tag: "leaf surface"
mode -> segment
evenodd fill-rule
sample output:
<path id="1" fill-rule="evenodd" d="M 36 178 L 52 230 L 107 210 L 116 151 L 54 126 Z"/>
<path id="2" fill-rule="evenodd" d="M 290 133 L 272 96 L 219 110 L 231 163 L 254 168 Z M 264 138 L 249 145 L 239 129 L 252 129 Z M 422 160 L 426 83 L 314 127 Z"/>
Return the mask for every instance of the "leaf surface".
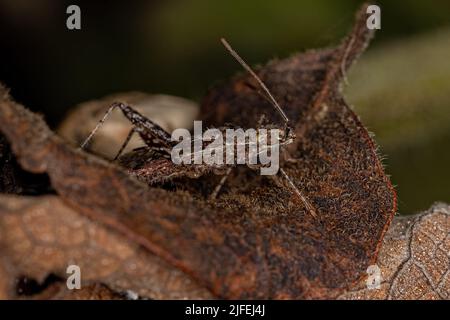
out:
<path id="1" fill-rule="evenodd" d="M 245 168 L 236 171 L 231 178 L 226 193 L 214 202 L 207 202 L 198 197 L 195 190 L 197 183 L 209 183 L 210 177 L 187 181 L 185 191 L 170 191 L 144 185 L 131 177 L 121 168 L 70 146 L 48 129 L 43 119 L 11 100 L 5 88 L 0 91 L 0 129 L 10 142 L 13 151 L 23 168 L 34 173 L 47 173 L 53 187 L 64 202 L 76 211 L 96 222 L 108 227 L 185 274 L 217 298 L 327 298 L 334 297 L 360 279 L 368 266 L 375 260 L 382 239 L 395 211 L 395 194 L 376 155 L 375 147 L 366 130 L 345 103 L 338 89 L 345 70 L 366 45 L 370 35 L 365 27 L 364 7 L 358 14 L 354 29 L 341 45 L 335 48 L 313 51 L 271 63 L 259 70 L 260 75 L 284 106 L 296 127 L 297 138 L 283 166 L 299 188 L 305 193 L 319 213 L 319 218 L 313 218 L 300 203 L 293 200 L 290 189 L 276 181 L 264 178 Z M 263 111 L 272 122 L 275 116 L 265 101 L 244 83 L 250 81 L 245 75 L 212 92 L 205 101 L 203 108 L 204 118 L 217 126 L 228 121 L 245 127 L 255 124 L 254 120 Z"/>

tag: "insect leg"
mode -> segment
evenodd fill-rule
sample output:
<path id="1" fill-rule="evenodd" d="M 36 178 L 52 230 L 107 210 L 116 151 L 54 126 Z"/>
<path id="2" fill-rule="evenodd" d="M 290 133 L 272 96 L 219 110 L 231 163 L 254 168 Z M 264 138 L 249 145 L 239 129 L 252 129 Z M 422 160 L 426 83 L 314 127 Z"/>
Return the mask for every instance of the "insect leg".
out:
<path id="1" fill-rule="evenodd" d="M 116 102 L 111 105 L 105 114 L 80 147 L 80 149 L 84 149 L 102 125 L 103 125 L 107 118 L 115 108 L 119 108 L 127 119 L 134 125 L 134 132 L 140 133 L 139 134 L 147 146 L 152 147 L 158 147 L 171 148 L 171 135 L 168 133 L 158 125 L 136 111 L 131 107 L 122 103 L 118 103 Z"/>
<path id="2" fill-rule="evenodd" d="M 136 130 L 139 134 L 145 143 L 148 147 L 154 146 L 158 147 L 161 146 L 169 148 L 172 147 L 171 135 L 161 127 L 157 124 L 141 114 L 132 108 L 132 107 L 122 103 L 114 103 L 119 108 L 120 108 L 125 117 L 134 125 Z"/>
<path id="3" fill-rule="evenodd" d="M 232 169 L 232 167 L 229 167 L 224 175 L 221 179 L 219 183 L 215 188 L 211 195 L 210 195 L 209 199 L 212 200 L 216 199 L 217 196 L 227 179 Z"/>
<path id="4" fill-rule="evenodd" d="M 134 127 L 129 131 L 129 132 L 127 136 L 125 141 L 124 142 L 116 155 L 113 160 L 117 160 L 122 153 L 123 151 L 126 147 L 131 139 L 131 138 L 136 131 Z"/>
<path id="5" fill-rule="evenodd" d="M 279 170 L 281 174 L 287 181 L 294 191 L 294 192 L 300 199 L 305 206 L 308 212 L 315 218 L 317 218 L 317 215 L 315 211 L 313 206 L 311 204 L 298 188 L 295 185 L 290 178 L 282 168 L 279 169 Z"/>
<path id="6" fill-rule="evenodd" d="M 101 126 L 103 125 L 107 118 L 110 114 L 117 106 L 114 104 L 112 105 L 111 105 L 103 117 L 99 122 L 82 144 L 81 143 L 80 149 L 84 149 L 85 147 L 90 141 L 96 133 Z"/>

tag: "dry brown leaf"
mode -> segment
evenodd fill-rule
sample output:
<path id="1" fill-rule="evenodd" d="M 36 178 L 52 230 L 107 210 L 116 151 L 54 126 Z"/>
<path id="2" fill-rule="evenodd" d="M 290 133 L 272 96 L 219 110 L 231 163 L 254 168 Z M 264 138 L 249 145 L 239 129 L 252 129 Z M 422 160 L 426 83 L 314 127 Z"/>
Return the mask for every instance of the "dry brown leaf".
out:
<path id="1" fill-rule="evenodd" d="M 217 201 L 217 205 L 238 210 L 242 208 L 251 208 L 268 216 L 275 214 L 279 217 L 266 223 L 272 223 L 272 232 L 286 234 L 285 229 L 293 228 L 289 231 L 296 236 L 285 238 L 277 245 L 284 250 L 298 250 L 304 253 L 291 265 L 285 265 L 286 270 L 295 266 L 308 275 L 309 280 L 318 281 L 312 286 L 331 288 L 339 282 L 350 282 L 357 280 L 354 276 L 367 268 L 375 259 L 379 245 L 396 210 L 396 195 L 377 155 L 376 146 L 354 112 L 350 109 L 342 96 L 340 88 L 348 69 L 364 50 L 374 33 L 366 27 L 366 11 L 365 6 L 356 14 L 356 21 L 352 31 L 337 47 L 320 50 L 311 50 L 285 59 L 272 61 L 255 70 L 286 112 L 295 129 L 296 140 L 282 157 L 281 166 L 293 180 L 319 214 L 320 219 L 315 219 L 300 206 L 292 206 L 288 185 L 278 185 L 247 170 L 236 171 L 227 181 L 226 192 Z M 281 117 L 259 91 L 256 81 L 249 74 L 242 74 L 212 90 L 203 102 L 200 114 L 208 125 L 221 125 L 229 123 L 245 128 L 253 128 L 262 114 L 272 123 L 282 125 Z M 302 221 L 293 227 L 296 219 Z M 208 185 L 204 189 L 210 190 L 212 186 Z M 295 237 L 295 245 L 291 242 Z"/>
<path id="2" fill-rule="evenodd" d="M 18 297 L 23 300 L 27 299 L 38 300 L 133 300 L 138 298 L 132 294 L 120 293 L 113 290 L 104 284 L 96 283 L 88 284 L 77 290 L 68 290 L 65 282 L 55 282 L 33 295 L 23 296 Z"/>
<path id="3" fill-rule="evenodd" d="M 339 47 L 304 54 L 288 59 L 272 63 L 259 72 L 281 101 L 288 106 L 288 113 L 295 121 L 298 140 L 291 153 L 297 164 L 286 164 L 286 169 L 295 182 L 303 189 L 320 213 L 319 219 L 312 219 L 304 207 L 293 201 L 289 189 L 280 187 L 246 170 L 238 170 L 229 193 L 212 204 L 192 196 L 196 181 L 186 182 L 187 192 L 173 192 L 145 186 L 114 165 L 74 149 L 50 131 L 42 119 L 11 100 L 3 87 L 0 92 L 0 130 L 5 134 L 20 164 L 28 171 L 48 174 L 54 188 L 63 201 L 78 212 L 121 233 L 131 243 L 138 244 L 194 279 L 197 285 L 208 289 L 215 297 L 228 298 L 325 298 L 333 297 L 362 277 L 367 267 L 375 259 L 380 243 L 395 210 L 395 195 L 376 155 L 374 145 L 367 132 L 339 95 L 339 84 L 344 72 L 366 45 L 370 34 L 365 26 L 365 7 L 359 13 L 355 28 Z M 203 109 L 217 107 L 217 118 L 231 117 L 244 127 L 243 120 L 252 121 L 252 116 L 237 115 L 236 108 L 245 103 L 265 103 L 252 91 L 241 87 L 244 77 L 232 84 L 231 90 L 213 91 Z"/>
<path id="4" fill-rule="evenodd" d="M 208 291 L 199 286 L 179 270 L 174 268 L 121 235 L 80 215 L 55 196 L 27 197 L 0 195 L 0 246 L 2 254 L 0 261 L 0 298 L 17 298 L 16 292 L 17 280 L 23 275 L 42 284 L 51 273 L 62 279 L 66 277 L 66 268 L 72 264 L 78 265 L 82 273 L 82 289 L 99 281 L 120 293 L 133 292 L 140 297 L 158 299 L 187 299 L 212 298 Z M 59 298 L 63 295 L 63 289 L 69 293 L 64 281 L 63 288 L 58 291 Z"/>
<path id="5" fill-rule="evenodd" d="M 65 285 L 60 285 L 53 289 L 53 295 L 48 298 L 55 300 L 123 300 L 131 298 L 126 295 L 118 293 L 112 290 L 108 287 L 102 284 L 92 284 L 81 288 L 78 290 L 74 290 L 68 291 Z"/>
<path id="6" fill-rule="evenodd" d="M 24 300 L 28 299 L 35 300 L 132 300 L 139 299 L 133 294 L 116 292 L 107 286 L 101 283 L 90 283 L 77 290 L 68 290 L 65 282 L 59 281 L 50 284 L 44 288 L 35 288 L 35 293 L 31 295 L 22 295 L 18 297 L 14 297 L 12 298 Z M 35 280 L 28 280 L 33 282 Z"/>
<path id="7" fill-rule="evenodd" d="M 380 289 L 367 289 L 365 280 L 338 298 L 343 299 L 450 299 L 450 205 L 436 204 L 428 211 L 414 216 L 398 217 L 394 220 L 384 239 L 378 258 L 377 264 L 381 271 L 382 280 Z"/>
<path id="8" fill-rule="evenodd" d="M 32 174 L 22 169 L 15 158 L 5 137 L 0 132 L 0 193 L 5 193 L 29 195 L 35 195 L 45 193 L 50 193 L 53 191 L 47 175 L 43 174 Z"/>
<path id="9" fill-rule="evenodd" d="M 62 281 L 54 283 L 44 291 L 30 297 L 37 299 L 85 299 L 168 298 L 212 298 L 208 292 L 198 287 L 186 276 L 154 256 L 130 243 L 121 235 L 83 217 L 67 206 L 55 196 L 23 197 L 1 195 L 0 200 L 0 247 L 4 256 L 0 261 L 0 299 L 17 298 L 15 277 L 26 275 L 42 282 L 51 273 L 61 277 Z M 380 289 L 367 289 L 365 280 L 349 291 L 339 296 L 338 299 L 450 299 L 450 205 L 439 204 L 434 206 L 428 211 L 418 215 L 409 217 L 397 217 L 393 222 L 384 239 L 377 263 L 380 268 L 383 281 Z M 83 283 L 82 290 L 68 290 L 65 284 L 65 268 L 72 262 L 81 266 Z"/>

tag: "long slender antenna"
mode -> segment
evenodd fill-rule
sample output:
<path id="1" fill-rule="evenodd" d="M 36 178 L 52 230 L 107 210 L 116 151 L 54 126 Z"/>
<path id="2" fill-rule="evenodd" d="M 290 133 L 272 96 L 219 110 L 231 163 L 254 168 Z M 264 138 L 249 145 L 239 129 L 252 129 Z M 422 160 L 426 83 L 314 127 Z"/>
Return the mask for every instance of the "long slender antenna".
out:
<path id="1" fill-rule="evenodd" d="M 229 52 L 241 65 L 247 71 L 253 76 L 267 95 L 269 97 L 270 101 L 274 106 L 287 124 L 290 121 L 278 103 L 264 83 L 256 74 L 251 68 L 239 55 L 224 38 L 220 38 L 222 43 Z"/>

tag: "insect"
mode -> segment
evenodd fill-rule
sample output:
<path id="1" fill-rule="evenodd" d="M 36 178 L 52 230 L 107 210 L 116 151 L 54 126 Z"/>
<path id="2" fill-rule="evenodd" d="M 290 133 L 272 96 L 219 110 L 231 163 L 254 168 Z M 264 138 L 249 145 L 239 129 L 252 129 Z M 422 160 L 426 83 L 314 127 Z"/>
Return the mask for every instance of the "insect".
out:
<path id="1" fill-rule="evenodd" d="M 176 178 L 186 177 L 191 178 L 198 178 L 208 173 L 213 172 L 222 176 L 220 181 L 210 195 L 210 199 L 215 199 L 218 195 L 232 169 L 236 164 L 225 163 L 221 164 L 175 164 L 170 158 L 172 150 L 178 142 L 171 139 L 171 135 L 158 125 L 135 110 L 131 106 L 118 102 L 111 105 L 103 117 L 79 148 L 84 149 L 114 109 L 120 109 L 124 116 L 130 121 L 133 126 L 115 157 L 114 161 L 118 160 L 134 134 L 138 134 L 146 146 L 135 149 L 132 153 L 123 156 L 126 160 L 129 172 L 150 185 L 170 181 Z M 280 135 L 276 141 L 270 140 L 266 148 L 272 150 L 275 145 L 282 151 L 284 147 L 293 142 L 295 137 L 287 116 L 265 84 L 245 61 L 238 54 L 224 38 L 220 40 L 228 51 L 236 60 L 256 81 L 262 90 L 262 94 L 276 110 L 283 120 L 283 125 L 281 129 L 273 124 L 264 124 L 264 115 L 260 117 L 259 125 L 264 129 L 278 128 Z M 291 188 L 294 194 L 303 204 L 309 213 L 316 217 L 317 215 L 312 205 L 292 181 L 283 168 L 279 168 L 278 172 Z M 262 164 L 250 163 L 248 156 L 245 161 L 245 165 L 254 170 L 261 168 Z M 226 131 L 229 127 L 221 127 L 217 129 L 222 132 Z M 205 148 L 209 143 L 201 142 Z M 195 157 L 195 152 L 188 156 Z M 242 143 L 249 145 L 248 141 Z M 224 145 L 222 150 L 227 149 Z M 195 138 L 190 142 L 194 143 Z"/>

